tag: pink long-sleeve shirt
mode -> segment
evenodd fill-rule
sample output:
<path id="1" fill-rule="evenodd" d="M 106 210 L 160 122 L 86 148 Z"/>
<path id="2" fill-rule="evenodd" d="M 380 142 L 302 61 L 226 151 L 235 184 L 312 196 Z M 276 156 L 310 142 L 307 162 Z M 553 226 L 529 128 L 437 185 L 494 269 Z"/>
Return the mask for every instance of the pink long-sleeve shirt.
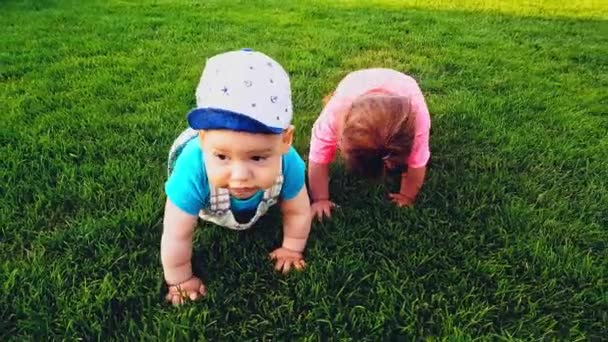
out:
<path id="1" fill-rule="evenodd" d="M 333 161 L 340 139 L 338 125 L 340 119 L 351 107 L 354 100 L 361 96 L 371 93 L 383 93 L 396 96 L 404 96 L 409 98 L 413 110 L 416 114 L 415 134 L 411 152 L 406 158 L 406 162 L 409 168 L 418 168 L 426 166 L 430 156 L 429 141 L 430 126 L 431 124 L 429 112 L 423 95 L 417 83 L 412 77 L 391 69 L 376 68 L 360 70 L 350 73 L 339 83 L 337 88 L 317 119 L 312 129 L 309 156 L 309 160 L 318 164 L 327 164 Z"/>

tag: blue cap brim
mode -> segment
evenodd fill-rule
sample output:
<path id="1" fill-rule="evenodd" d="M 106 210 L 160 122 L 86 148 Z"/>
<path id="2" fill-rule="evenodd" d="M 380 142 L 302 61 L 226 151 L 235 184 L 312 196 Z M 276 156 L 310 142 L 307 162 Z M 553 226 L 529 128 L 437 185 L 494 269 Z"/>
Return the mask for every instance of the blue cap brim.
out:
<path id="1" fill-rule="evenodd" d="M 260 122 L 245 115 L 221 109 L 213 108 L 198 108 L 191 111 L 187 114 L 187 119 L 190 127 L 196 130 L 203 130 L 222 129 L 254 133 L 275 134 L 279 134 L 283 132 L 283 128 L 270 127 Z"/>

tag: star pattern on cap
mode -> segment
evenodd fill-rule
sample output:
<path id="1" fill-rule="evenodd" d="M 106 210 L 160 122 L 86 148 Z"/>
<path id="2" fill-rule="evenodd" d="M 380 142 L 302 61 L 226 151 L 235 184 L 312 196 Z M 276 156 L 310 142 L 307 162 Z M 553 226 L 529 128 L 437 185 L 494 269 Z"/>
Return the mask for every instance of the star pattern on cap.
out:
<path id="1" fill-rule="evenodd" d="M 271 60 L 262 60 L 254 53 L 246 53 L 244 59 L 234 62 L 228 59 L 224 62 L 220 59 L 213 59 L 218 64 L 205 75 L 209 77 L 205 90 L 197 98 L 210 108 L 226 108 L 231 111 L 249 116 L 275 129 L 289 122 L 291 118 L 292 108 L 289 90 L 289 79 L 283 72 L 281 65 Z"/>

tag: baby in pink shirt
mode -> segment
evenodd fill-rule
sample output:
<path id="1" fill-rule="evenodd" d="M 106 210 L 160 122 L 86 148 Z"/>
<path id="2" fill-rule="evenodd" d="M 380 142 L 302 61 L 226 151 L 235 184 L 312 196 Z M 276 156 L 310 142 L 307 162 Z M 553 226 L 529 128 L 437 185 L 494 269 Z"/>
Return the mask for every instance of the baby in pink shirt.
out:
<path id="1" fill-rule="evenodd" d="M 377 68 L 356 71 L 349 74 L 341 81 L 313 126 L 311 137 L 309 160 L 309 179 L 313 214 L 321 220 L 324 215 L 330 217 L 332 208 L 336 205 L 330 200 L 328 185 L 329 175 L 329 165 L 334 159 L 336 150 L 340 149 L 348 169 L 367 178 L 380 178 L 389 170 L 408 170 L 401 172 L 401 185 L 399 193 L 392 193 L 388 196 L 397 206 L 412 206 L 425 178 L 426 166 L 430 156 L 429 144 L 430 116 L 422 93 L 417 83 L 413 78 L 395 70 Z"/>

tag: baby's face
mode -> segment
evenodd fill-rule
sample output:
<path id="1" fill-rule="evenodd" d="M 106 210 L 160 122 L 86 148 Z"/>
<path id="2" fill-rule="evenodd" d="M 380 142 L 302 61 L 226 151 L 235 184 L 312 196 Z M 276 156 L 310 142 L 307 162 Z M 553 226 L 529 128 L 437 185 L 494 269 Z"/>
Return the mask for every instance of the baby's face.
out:
<path id="1" fill-rule="evenodd" d="M 249 198 L 258 191 L 267 189 L 271 187 L 280 173 L 280 163 L 282 155 L 288 151 L 292 141 L 293 129 L 288 129 L 282 134 L 256 134 L 226 130 L 218 130 L 200 131 L 199 136 L 204 154 L 205 167 L 209 181 L 215 188 L 227 188 L 232 196 L 242 199 Z"/>

